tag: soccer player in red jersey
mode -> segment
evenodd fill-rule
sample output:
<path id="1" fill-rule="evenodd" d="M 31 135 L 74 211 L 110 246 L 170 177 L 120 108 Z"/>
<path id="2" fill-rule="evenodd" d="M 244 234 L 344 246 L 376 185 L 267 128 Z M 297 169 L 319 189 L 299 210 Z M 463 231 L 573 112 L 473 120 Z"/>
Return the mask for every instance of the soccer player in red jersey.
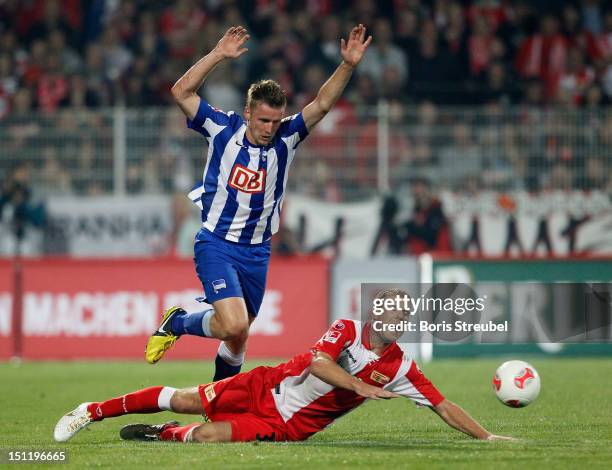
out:
<path id="1" fill-rule="evenodd" d="M 296 441 L 303 440 L 328 426 L 335 420 L 370 399 L 374 400 L 406 397 L 420 405 L 429 407 L 450 426 L 475 438 L 486 440 L 506 440 L 512 438 L 491 434 L 460 407 L 444 397 L 424 375 L 413 360 L 405 355 L 396 342 L 403 332 L 373 327 L 374 322 L 363 323 L 352 320 L 340 320 L 335 322 L 311 350 L 275 367 L 263 366 L 220 381 L 181 390 L 160 386 L 147 388 L 102 402 L 84 403 L 60 419 L 54 430 L 55 441 L 64 442 L 93 422 L 112 417 L 135 413 L 153 413 L 166 410 L 184 414 L 203 414 L 209 422 L 200 422 L 182 426 L 175 422 L 157 425 L 137 424 L 125 426 L 120 432 L 122 439 L 214 442 L 269 440 L 274 441 Z M 407 311 L 392 309 L 377 317 L 384 325 L 397 325 L 407 319 Z M 403 291 L 387 289 L 376 296 L 383 299 L 404 295 Z"/>

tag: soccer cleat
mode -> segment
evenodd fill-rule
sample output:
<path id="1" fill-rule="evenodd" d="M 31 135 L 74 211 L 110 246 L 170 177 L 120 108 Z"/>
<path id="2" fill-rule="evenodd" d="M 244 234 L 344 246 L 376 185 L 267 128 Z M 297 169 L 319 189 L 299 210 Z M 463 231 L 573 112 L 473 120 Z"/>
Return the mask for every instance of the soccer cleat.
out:
<path id="1" fill-rule="evenodd" d="M 145 351 L 145 358 L 150 364 L 154 364 L 162 358 L 166 351 L 172 347 L 179 337 L 170 330 L 172 320 L 175 315 L 182 315 L 186 313 L 183 309 L 177 306 L 174 306 L 167 310 L 162 317 L 162 321 L 159 327 L 149 339 Z"/>
<path id="2" fill-rule="evenodd" d="M 171 421 L 166 423 L 157 425 L 143 424 L 132 424 L 124 426 L 120 431 L 120 435 L 121 439 L 126 440 L 149 441 L 155 441 L 160 440 L 160 436 L 163 431 L 170 428 L 179 426 L 179 422 L 175 421 Z"/>
<path id="3" fill-rule="evenodd" d="M 87 402 L 81 404 L 76 408 L 62 417 L 55 426 L 54 433 L 54 439 L 58 442 L 64 442 L 69 440 L 77 433 L 93 422 L 87 408 L 91 404 Z"/>

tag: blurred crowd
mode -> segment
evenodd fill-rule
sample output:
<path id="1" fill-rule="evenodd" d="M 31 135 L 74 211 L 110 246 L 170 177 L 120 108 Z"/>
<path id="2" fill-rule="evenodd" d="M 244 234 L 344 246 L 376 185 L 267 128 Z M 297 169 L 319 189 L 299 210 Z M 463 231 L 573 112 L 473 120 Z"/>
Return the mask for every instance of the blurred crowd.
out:
<path id="1" fill-rule="evenodd" d="M 102 194 L 116 190 L 113 158 L 123 149 L 126 155 L 125 190 L 128 194 L 185 191 L 202 172 L 202 143 L 185 130 L 183 118 L 171 101 L 169 87 L 194 62 L 213 47 L 229 25 L 246 24 L 251 35 L 248 54 L 218 67 L 207 81 L 202 93 L 215 107 L 241 112 L 248 83 L 267 76 L 280 82 L 289 97 L 289 113 L 298 110 L 310 100 L 339 62 L 339 40 L 355 23 L 364 22 L 375 39 L 343 97 L 301 149 L 289 184 L 292 190 L 332 201 L 355 200 L 380 190 L 379 174 L 381 115 L 388 122 L 389 184 L 394 188 L 414 177 L 426 177 L 438 186 L 471 191 L 481 188 L 542 190 L 551 189 L 610 189 L 612 122 L 612 65 L 612 6 L 602 0 L 551 1 L 459 0 L 243 0 L 2 0 L 0 6 L 0 176 L 8 176 L 15 162 L 30 163 L 37 189 L 45 194 Z M 123 133 L 117 130 L 118 118 L 109 107 L 121 104 L 128 110 Z M 383 110 L 375 107 L 384 100 L 389 105 Z M 143 107 L 163 108 L 144 112 Z"/>
<path id="2" fill-rule="evenodd" d="M 249 53 L 215 73 L 206 91 L 222 109 L 241 109 L 245 85 L 262 76 L 271 77 L 282 83 L 293 106 L 302 106 L 339 62 L 339 40 L 355 23 L 364 22 L 375 39 L 358 72 L 352 104 L 357 107 L 372 104 L 382 97 L 406 103 L 427 100 L 442 104 L 521 103 L 595 106 L 607 104 L 612 94 L 612 12 L 602 0 L 557 1 L 455 0 L 297 0 L 252 0 L 248 1 L 190 0 L 5 0 L 0 3 L 0 116 L 33 108 L 47 113 L 63 107 L 97 107 L 123 103 L 128 106 L 170 104 L 169 87 L 188 66 L 212 48 L 228 25 L 245 24 L 250 30 Z"/>

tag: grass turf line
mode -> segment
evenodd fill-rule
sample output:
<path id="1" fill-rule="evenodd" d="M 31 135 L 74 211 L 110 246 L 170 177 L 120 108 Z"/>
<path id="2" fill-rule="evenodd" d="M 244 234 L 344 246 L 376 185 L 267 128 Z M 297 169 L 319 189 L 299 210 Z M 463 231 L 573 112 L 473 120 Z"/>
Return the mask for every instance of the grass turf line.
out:
<path id="1" fill-rule="evenodd" d="M 132 415 L 96 423 L 67 443 L 58 444 L 53 441 L 52 430 L 59 417 L 83 401 L 98 401 L 152 385 L 185 387 L 208 382 L 212 374 L 212 364 L 208 362 L 163 362 L 154 366 L 138 362 L 27 362 L 18 366 L 0 362 L 0 396 L 2 400 L 2 435 L 0 449 L 66 449 L 69 455 L 69 467 L 149 468 L 153 465 L 178 468 L 196 465 L 217 468 L 273 467 L 294 468 L 366 467 L 457 468 L 533 468 L 545 465 L 551 468 L 612 468 L 612 359 L 556 359 L 528 357 L 542 377 L 542 393 L 535 403 L 524 409 L 511 409 L 498 402 L 492 391 L 491 378 L 501 360 L 439 360 L 423 367 L 425 373 L 448 398 L 461 405 L 492 432 L 520 437 L 519 443 L 493 443 L 479 442 L 449 428 L 430 410 L 416 408 L 409 400 L 401 399 L 368 403 L 338 421 L 326 430 L 301 443 L 247 443 L 205 445 L 172 443 L 137 443 L 120 441 L 118 431 L 124 424 L 139 422 L 157 423 L 169 420 L 174 414 Z M 180 416 L 181 423 L 197 421 L 198 417 Z M 247 369 L 260 364 L 249 362 Z"/>

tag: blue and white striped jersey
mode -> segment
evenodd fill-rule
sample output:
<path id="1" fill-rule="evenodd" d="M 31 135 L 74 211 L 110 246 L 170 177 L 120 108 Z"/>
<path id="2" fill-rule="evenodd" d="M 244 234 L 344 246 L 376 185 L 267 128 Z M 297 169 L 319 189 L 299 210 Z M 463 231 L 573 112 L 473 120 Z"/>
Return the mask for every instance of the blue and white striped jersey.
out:
<path id="1" fill-rule="evenodd" d="M 200 207 L 203 227 L 213 233 L 229 241 L 247 244 L 257 244 L 268 240 L 278 229 L 289 167 L 294 157 L 297 146 L 309 134 L 301 113 L 284 118 L 272 141 L 267 146 L 257 146 L 249 143 L 245 135 L 247 122 L 242 117 L 233 112 L 226 113 L 214 108 L 202 98 L 197 114 L 192 121 L 187 120 L 187 126 L 205 136 L 208 142 L 208 154 L 202 182 L 189 193 L 190 199 Z"/>

